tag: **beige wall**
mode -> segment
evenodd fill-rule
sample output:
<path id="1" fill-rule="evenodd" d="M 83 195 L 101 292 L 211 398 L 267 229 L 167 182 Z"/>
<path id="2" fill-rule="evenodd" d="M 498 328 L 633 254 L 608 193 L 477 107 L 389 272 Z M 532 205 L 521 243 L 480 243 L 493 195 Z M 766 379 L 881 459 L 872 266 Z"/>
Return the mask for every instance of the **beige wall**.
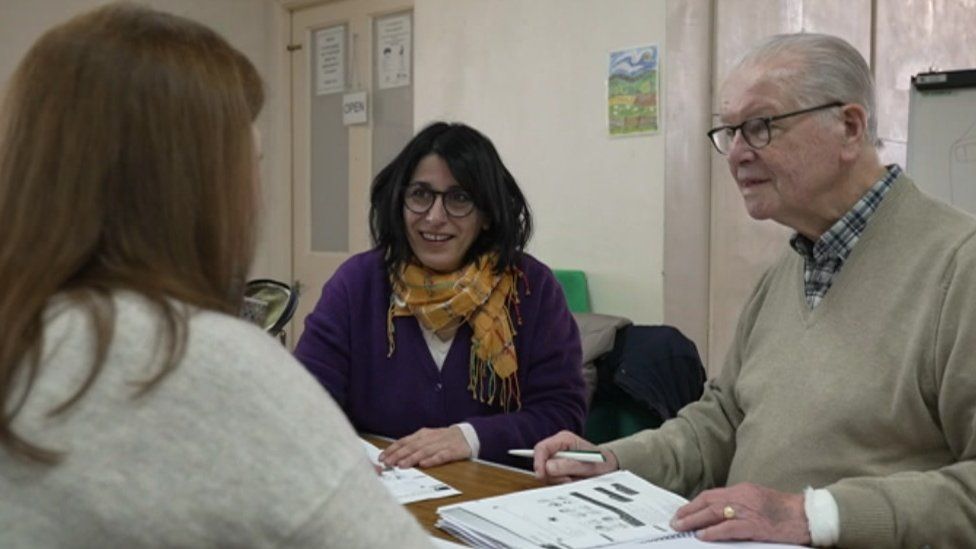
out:
<path id="1" fill-rule="evenodd" d="M 266 81 L 268 101 L 257 125 L 262 134 L 265 153 L 262 169 L 264 188 L 264 207 L 257 258 L 252 273 L 254 277 L 268 277 L 289 280 L 291 275 L 290 242 L 290 183 L 287 178 L 287 103 L 287 88 L 281 91 L 280 78 L 283 70 L 278 45 L 284 43 L 279 33 L 287 30 L 283 9 L 273 0 L 151 0 L 142 3 L 199 21 L 215 29 L 250 58 Z M 33 42 L 49 28 L 71 17 L 108 2 L 104 0 L 0 0 L 0 90 L 4 90 L 13 71 Z"/>
<path id="2" fill-rule="evenodd" d="M 664 134 L 643 137 L 609 138 L 606 127 L 606 80 L 609 51 L 651 43 L 659 44 L 664 59 L 665 1 L 630 0 L 589 1 L 585 0 L 417 0 L 415 6 L 416 36 L 415 124 L 418 128 L 435 119 L 463 121 L 474 126 L 491 138 L 529 200 L 538 227 L 528 250 L 552 268 L 580 268 L 588 274 L 592 303 L 597 312 L 622 315 L 640 323 L 662 322 Z"/>

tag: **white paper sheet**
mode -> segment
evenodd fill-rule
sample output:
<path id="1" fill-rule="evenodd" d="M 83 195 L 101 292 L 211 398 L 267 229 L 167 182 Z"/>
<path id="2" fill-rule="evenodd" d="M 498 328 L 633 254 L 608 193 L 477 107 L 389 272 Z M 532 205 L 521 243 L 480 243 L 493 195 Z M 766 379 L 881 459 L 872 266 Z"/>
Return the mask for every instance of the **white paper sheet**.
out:
<path id="1" fill-rule="evenodd" d="M 795 549 L 802 548 L 802 546 L 772 543 L 750 542 L 721 542 L 715 543 L 702 541 L 693 536 L 687 536 L 679 538 L 662 540 L 651 540 L 627 542 L 608 546 L 600 549 Z"/>
<path id="2" fill-rule="evenodd" d="M 565 485 L 525 491 L 441 508 L 438 513 L 446 524 L 478 522 L 474 530 L 479 530 L 491 538 L 501 537 L 504 546 L 521 547 L 549 546 L 581 549 L 640 539 L 660 538 L 677 534 L 667 525 L 674 512 L 687 500 L 650 484 L 629 472 L 620 471 L 591 479 Z M 504 534 L 491 526 L 500 527 L 509 534 Z M 514 538 L 521 538 L 526 544 L 514 542 Z M 473 522 L 471 514 L 479 519 Z"/>
<path id="3" fill-rule="evenodd" d="M 442 498 L 460 494 L 461 492 L 415 468 L 402 469 L 398 468 L 385 468 L 378 458 L 381 450 L 367 441 L 361 439 L 370 462 L 384 469 L 380 475 L 381 481 L 399 503 L 404 504 L 431 499 Z"/>
<path id="4" fill-rule="evenodd" d="M 686 502 L 684 498 L 655 486 L 627 471 L 618 472 L 559 486 L 536 489 L 442 507 L 438 511 L 439 519 L 437 526 L 475 546 L 523 549 L 542 547 L 556 547 L 568 549 L 585 549 L 599 547 L 627 548 L 686 547 L 711 547 L 688 533 L 677 533 L 668 525 L 676 510 Z M 767 549 L 786 546 L 755 544 L 730 544 L 735 547 L 760 547 Z"/>

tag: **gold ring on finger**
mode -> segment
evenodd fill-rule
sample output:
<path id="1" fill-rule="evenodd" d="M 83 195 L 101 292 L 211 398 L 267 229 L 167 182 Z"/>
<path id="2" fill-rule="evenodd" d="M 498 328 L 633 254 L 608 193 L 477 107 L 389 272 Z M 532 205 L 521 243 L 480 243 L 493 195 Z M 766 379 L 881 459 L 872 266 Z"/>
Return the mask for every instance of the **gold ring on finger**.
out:
<path id="1" fill-rule="evenodd" d="M 731 520 L 735 518 L 736 514 L 734 508 L 730 505 L 726 505 L 723 509 L 723 515 L 726 520 Z"/>

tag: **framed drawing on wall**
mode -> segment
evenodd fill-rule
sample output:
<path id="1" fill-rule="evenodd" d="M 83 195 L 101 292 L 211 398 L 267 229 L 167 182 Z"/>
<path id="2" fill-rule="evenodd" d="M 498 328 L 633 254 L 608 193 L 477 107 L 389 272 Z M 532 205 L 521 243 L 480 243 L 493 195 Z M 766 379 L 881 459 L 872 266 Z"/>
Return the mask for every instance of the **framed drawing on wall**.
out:
<path id="1" fill-rule="evenodd" d="M 657 45 L 646 45 L 610 52 L 607 82 L 607 98 L 608 128 L 610 136 L 622 136 L 655 133 L 659 128 L 659 70 Z"/>

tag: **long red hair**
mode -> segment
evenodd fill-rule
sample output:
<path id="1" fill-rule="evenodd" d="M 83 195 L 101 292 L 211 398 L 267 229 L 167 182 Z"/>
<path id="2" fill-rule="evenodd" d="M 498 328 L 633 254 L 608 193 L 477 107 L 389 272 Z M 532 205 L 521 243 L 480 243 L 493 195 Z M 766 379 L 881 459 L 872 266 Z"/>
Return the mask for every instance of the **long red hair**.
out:
<path id="1" fill-rule="evenodd" d="M 176 367 L 183 352 L 187 318 L 178 303 L 235 314 L 253 253 L 256 182 L 252 123 L 263 103 L 262 83 L 252 64 L 212 30 L 188 19 L 129 4 L 112 4 L 75 18 L 47 32 L 34 45 L 14 73 L 0 116 L 0 294 L 0 411 L 0 442 L 8 451 L 51 463 L 59 454 L 35 445 L 12 430 L 11 424 L 39 372 L 44 310 L 54 295 L 63 295 L 86 308 L 93 322 L 96 345 L 88 380 L 73 397 L 50 412 L 57 415 L 81 398 L 102 367 L 115 327 L 111 293 L 122 289 L 137 292 L 155 304 L 166 324 L 162 347 L 166 352 L 158 373 L 143 386 L 145 391 Z"/>

